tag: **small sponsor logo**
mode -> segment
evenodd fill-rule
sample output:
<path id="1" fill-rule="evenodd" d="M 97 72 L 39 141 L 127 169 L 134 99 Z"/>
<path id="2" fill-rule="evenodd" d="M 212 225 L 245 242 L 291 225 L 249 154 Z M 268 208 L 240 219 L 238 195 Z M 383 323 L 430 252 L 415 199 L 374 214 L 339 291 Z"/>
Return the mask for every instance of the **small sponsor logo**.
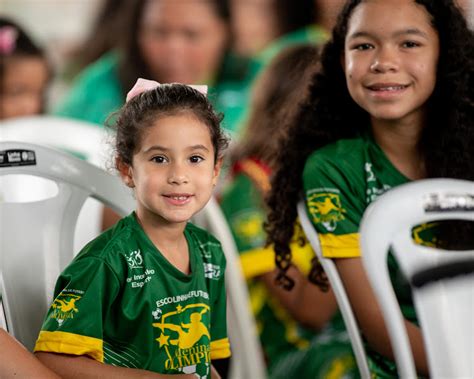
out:
<path id="1" fill-rule="evenodd" d="M 141 253 L 142 252 L 138 249 L 139 250 L 132 251 L 126 255 L 126 259 L 130 269 L 133 269 L 142 268 L 143 260 Z"/>
<path id="2" fill-rule="evenodd" d="M 438 194 L 434 193 L 427 196 L 424 200 L 424 208 L 426 212 L 447 212 L 466 211 L 470 211 L 474 210 L 474 195 L 470 194 Z"/>
<path id="3" fill-rule="evenodd" d="M 221 274 L 221 270 L 220 266 L 209 263 L 204 263 L 205 278 L 206 277 L 207 278 L 216 280 L 220 278 Z"/>
<path id="4" fill-rule="evenodd" d="M 12 149 L 10 150 L 0 151 L 0 167 L 9 167 L 31 165 L 36 165 L 36 156 L 34 151 L 21 149 Z"/>

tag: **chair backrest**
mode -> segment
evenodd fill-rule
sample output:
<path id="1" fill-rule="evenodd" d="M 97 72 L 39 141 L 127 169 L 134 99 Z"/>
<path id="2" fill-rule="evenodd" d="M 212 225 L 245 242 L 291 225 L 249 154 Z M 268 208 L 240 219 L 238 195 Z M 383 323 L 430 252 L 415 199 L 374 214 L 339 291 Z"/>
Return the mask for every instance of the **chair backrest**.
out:
<path id="1" fill-rule="evenodd" d="M 0 141 L 19 141 L 55 147 L 65 151 L 76 153 L 89 162 L 103 168 L 105 163 L 110 155 L 107 143 L 107 134 L 105 130 L 102 126 L 86 122 L 68 118 L 56 116 L 42 115 L 38 115 L 2 120 L 0 127 Z"/>
<path id="2" fill-rule="evenodd" d="M 298 217 L 304 232 L 311 246 L 322 266 L 325 272 L 332 289 L 334 293 L 348 333 L 361 377 L 367 379 L 371 377 L 366 354 L 358 326 L 340 276 L 334 263 L 331 259 L 325 258 L 322 254 L 320 243 L 317 233 L 310 220 L 307 213 L 304 201 L 300 200 L 297 205 Z"/>
<path id="3" fill-rule="evenodd" d="M 437 378 L 455 378 L 474 377 L 474 251 L 449 251 L 420 245 L 413 240 L 412 229 L 417 226 L 440 220 L 474 220 L 474 182 L 449 179 L 427 179 L 406 184 L 390 190 L 375 201 L 367 210 L 362 220 L 360 231 L 360 239 L 364 267 L 381 307 L 390 337 L 396 360 L 398 372 L 401 377 L 416 377 L 414 362 L 402 315 L 392 287 L 386 262 L 388 252 L 390 247 L 403 273 L 412 284 L 414 303 L 423 338 L 431 377 Z M 458 276 L 460 266 L 463 274 L 470 273 L 469 275 Z"/>
<path id="4" fill-rule="evenodd" d="M 40 115 L 9 119 L 1 122 L 0 127 L 0 141 L 19 141 L 54 147 L 75 154 L 99 167 L 104 168 L 111 151 L 107 142 L 108 136 L 105 129 L 99 125 L 86 122 L 57 116 Z M 1 195 L 9 201 L 23 201 L 46 197 L 55 192 L 56 186 L 52 183 L 40 178 L 27 177 L 18 175 L 13 178 L 1 179 L 10 183 L 9 188 L 15 187 L 14 193 L 4 191 Z M 89 241 L 98 235 L 101 231 L 102 211 L 102 204 L 92 199 L 88 199 L 82 209 L 78 220 L 75 237 L 74 248 L 77 252 Z"/>
<path id="5" fill-rule="evenodd" d="M 9 332 L 31 350 L 34 344 L 52 296 L 55 282 L 62 269 L 70 262 L 74 255 L 73 242 L 75 226 L 80 209 L 89 196 L 102 202 L 123 216 L 134 209 L 135 202 L 129 189 L 115 176 L 67 153 L 42 146 L 18 142 L 0 142 L 0 177 L 7 175 L 29 175 L 49 179 L 57 184 L 57 194 L 52 197 L 30 202 L 12 202 L 0 201 L 0 271 L 3 277 L 3 299 Z"/>
<path id="6" fill-rule="evenodd" d="M 237 248 L 226 219 L 216 199 L 212 197 L 206 206 L 194 217 L 193 222 L 197 225 L 207 230 L 220 241 L 227 261 L 226 282 L 228 305 L 228 330 L 232 348 L 231 377 L 237 379 L 249 378 L 262 379 L 266 377 L 265 365 L 254 318 L 250 311 L 250 301 L 246 283 L 242 272 Z"/>

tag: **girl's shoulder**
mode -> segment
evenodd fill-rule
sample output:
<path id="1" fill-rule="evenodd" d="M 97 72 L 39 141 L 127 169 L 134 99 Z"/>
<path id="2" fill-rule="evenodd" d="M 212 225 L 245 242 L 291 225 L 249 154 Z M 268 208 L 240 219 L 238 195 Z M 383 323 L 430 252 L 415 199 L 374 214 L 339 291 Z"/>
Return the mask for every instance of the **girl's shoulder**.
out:
<path id="1" fill-rule="evenodd" d="M 333 160 L 339 160 L 346 159 L 350 157 L 356 156 L 365 151 L 366 151 L 368 142 L 367 137 L 358 137 L 347 139 L 341 139 L 337 141 L 324 146 L 316 150 L 310 155 L 308 159 Z"/>
<path id="2" fill-rule="evenodd" d="M 341 139 L 316 150 L 308 157 L 305 166 L 305 171 L 324 170 L 330 167 L 336 167 L 339 169 L 350 169 L 356 167 L 363 166 L 371 149 L 371 141 L 367 138 L 362 136 L 349 139 Z"/>
<path id="3" fill-rule="evenodd" d="M 78 254 L 76 259 L 92 258 L 93 257 L 109 261 L 110 257 L 116 256 L 117 249 L 122 249 L 128 245 L 133 238 L 134 232 L 133 233 L 134 228 L 133 215 L 131 214 L 123 218 L 117 222 L 114 226 L 103 232 L 97 237 L 84 246 Z"/>
<path id="4" fill-rule="evenodd" d="M 225 258 L 220 241 L 216 238 L 210 233 L 206 230 L 195 225 L 189 222 L 186 227 L 186 232 L 190 234 L 196 246 L 199 250 L 205 261 L 211 260 L 217 262 L 225 262 Z"/>

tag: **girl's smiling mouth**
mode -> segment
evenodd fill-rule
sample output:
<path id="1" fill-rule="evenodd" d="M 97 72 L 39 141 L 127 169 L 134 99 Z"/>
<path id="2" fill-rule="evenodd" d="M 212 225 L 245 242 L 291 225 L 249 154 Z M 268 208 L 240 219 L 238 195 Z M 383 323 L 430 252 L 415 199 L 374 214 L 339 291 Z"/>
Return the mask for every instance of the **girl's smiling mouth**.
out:
<path id="1" fill-rule="evenodd" d="M 184 205 L 188 203 L 193 196 L 192 194 L 182 193 L 172 193 L 170 194 L 165 194 L 163 195 L 168 203 L 170 203 L 173 205 Z"/>

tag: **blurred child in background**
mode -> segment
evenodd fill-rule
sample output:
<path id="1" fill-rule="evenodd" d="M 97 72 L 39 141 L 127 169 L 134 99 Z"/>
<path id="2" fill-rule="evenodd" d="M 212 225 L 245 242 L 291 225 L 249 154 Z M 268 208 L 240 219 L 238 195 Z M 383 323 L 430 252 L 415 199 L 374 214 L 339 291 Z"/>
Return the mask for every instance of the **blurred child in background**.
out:
<path id="1" fill-rule="evenodd" d="M 146 77 L 162 83 L 178 82 L 187 84 L 204 83 L 214 88 L 220 78 L 220 70 L 229 41 L 229 11 L 226 0 L 212 0 L 208 1 L 192 0 L 183 1 L 167 0 L 129 0 L 121 6 L 119 15 L 111 14 L 120 24 L 120 34 L 114 39 L 117 41 L 110 51 L 88 67 L 77 76 L 70 91 L 62 102 L 55 109 L 55 114 L 80 119 L 102 125 L 110 114 L 118 109 L 123 104 L 127 92 L 139 77 Z M 211 91 L 210 99 L 215 98 Z"/>
<path id="2" fill-rule="evenodd" d="M 38 46 L 33 41 L 28 35 L 18 24 L 4 17 L 0 17 L 0 119 L 5 119 L 22 116 L 28 116 L 43 113 L 45 109 L 46 93 L 51 75 L 50 67 L 44 51 Z"/>
<path id="3" fill-rule="evenodd" d="M 248 284 L 253 312 L 256 318 L 262 345 L 267 361 L 269 376 L 273 378 L 297 378 L 316 377 L 350 378 L 356 376 L 357 371 L 348 339 L 332 292 L 321 290 L 306 279 L 314 253 L 308 246 L 301 248 L 296 241 L 291 246 L 296 265 L 292 267 L 291 275 L 296 284 L 291 292 L 283 291 L 275 282 L 276 273 L 273 249 L 265 247 L 266 237 L 263 227 L 266 216 L 264 198 L 270 189 L 270 177 L 274 164 L 278 140 L 287 133 L 288 126 L 298 107 L 299 102 L 305 97 L 311 76 L 318 68 L 318 48 L 313 45 L 295 45 L 284 50 L 274 59 L 257 80 L 253 93 L 250 116 L 242 137 L 232 154 L 232 181 L 224 190 L 221 203 L 223 211 L 228 220 L 239 251 L 243 270 Z"/>

